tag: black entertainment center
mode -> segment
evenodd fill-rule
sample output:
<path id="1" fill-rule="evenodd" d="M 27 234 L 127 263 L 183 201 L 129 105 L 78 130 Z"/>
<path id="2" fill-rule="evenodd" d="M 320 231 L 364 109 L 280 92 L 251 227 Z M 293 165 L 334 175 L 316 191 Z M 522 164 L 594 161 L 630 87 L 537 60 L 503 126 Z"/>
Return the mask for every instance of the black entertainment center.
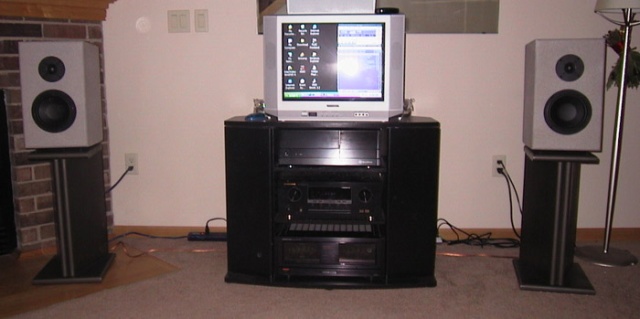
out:
<path id="1" fill-rule="evenodd" d="M 440 123 L 430 118 L 409 116 L 381 122 L 311 121 L 245 121 L 245 117 L 235 117 L 225 121 L 226 186 L 228 246 L 228 271 L 225 282 L 300 287 L 432 287 L 437 284 L 434 276 L 440 137 Z"/>

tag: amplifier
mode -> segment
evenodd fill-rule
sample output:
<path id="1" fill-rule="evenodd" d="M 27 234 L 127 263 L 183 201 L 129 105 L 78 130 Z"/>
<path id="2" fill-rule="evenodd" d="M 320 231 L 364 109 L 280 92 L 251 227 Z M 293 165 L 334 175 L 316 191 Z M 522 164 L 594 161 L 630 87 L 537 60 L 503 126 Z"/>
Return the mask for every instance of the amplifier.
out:
<path id="1" fill-rule="evenodd" d="M 286 235 L 275 238 L 277 274 L 285 276 L 321 276 L 360 277 L 378 277 L 383 275 L 384 247 L 384 239 L 380 237 L 379 231 L 375 225 L 361 224 L 309 223 L 292 223 Z"/>

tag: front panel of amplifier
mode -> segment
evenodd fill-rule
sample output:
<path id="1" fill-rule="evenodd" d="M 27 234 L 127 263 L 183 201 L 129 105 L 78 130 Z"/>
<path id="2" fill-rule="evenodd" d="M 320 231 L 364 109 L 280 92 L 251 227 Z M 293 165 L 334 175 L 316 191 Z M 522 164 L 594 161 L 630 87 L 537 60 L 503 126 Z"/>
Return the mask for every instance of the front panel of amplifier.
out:
<path id="1" fill-rule="evenodd" d="M 277 264 L 276 269 L 278 275 L 290 276 L 343 277 L 382 277 L 384 268 L 384 240 L 377 238 L 330 237 L 282 237 L 275 239 Z"/>

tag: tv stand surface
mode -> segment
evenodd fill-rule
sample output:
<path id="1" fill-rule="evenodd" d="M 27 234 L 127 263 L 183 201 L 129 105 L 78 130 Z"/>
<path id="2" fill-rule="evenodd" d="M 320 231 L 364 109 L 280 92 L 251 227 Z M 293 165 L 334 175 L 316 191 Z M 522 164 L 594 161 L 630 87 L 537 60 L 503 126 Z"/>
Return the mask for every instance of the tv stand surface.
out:
<path id="1" fill-rule="evenodd" d="M 225 149 L 226 171 L 228 270 L 225 282 L 294 287 L 351 288 L 432 287 L 437 285 L 434 273 L 437 212 L 440 126 L 436 120 L 423 117 L 409 117 L 381 122 L 249 122 L 240 116 L 225 121 Z M 367 159 L 362 162 L 355 160 L 362 157 Z"/>

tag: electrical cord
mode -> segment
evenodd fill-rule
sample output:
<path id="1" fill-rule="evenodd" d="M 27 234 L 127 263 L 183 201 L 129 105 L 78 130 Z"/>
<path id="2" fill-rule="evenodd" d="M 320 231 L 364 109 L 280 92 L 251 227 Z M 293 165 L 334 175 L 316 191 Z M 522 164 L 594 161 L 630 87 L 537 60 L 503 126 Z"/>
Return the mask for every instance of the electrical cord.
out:
<path id="1" fill-rule="evenodd" d="M 205 225 L 205 233 L 206 235 L 210 234 L 209 223 L 209 222 L 219 220 L 225 221 L 226 223 L 226 219 L 224 218 L 212 218 L 208 220 L 207 221 Z"/>
<path id="2" fill-rule="evenodd" d="M 511 224 L 512 230 L 518 239 L 521 239 L 520 235 L 517 231 L 515 225 L 513 215 L 513 202 L 511 189 L 513 188 L 516 198 L 519 209 L 520 215 L 522 215 L 522 207 L 520 203 L 520 199 L 518 193 L 505 165 L 502 161 L 497 162 L 502 168 L 497 171 L 504 176 L 507 184 L 509 199 L 510 222 Z"/>
<path id="3" fill-rule="evenodd" d="M 189 236 L 159 236 L 142 233 L 136 231 L 132 231 L 114 237 L 109 240 L 109 242 L 111 242 L 119 240 L 126 237 L 134 235 L 144 237 L 155 239 L 184 239 L 188 237 Z M 222 220 L 226 222 L 226 218 L 212 218 L 208 220 L 207 221 L 205 225 L 205 232 L 206 234 L 210 234 L 209 224 L 211 221 Z"/>
<path id="4" fill-rule="evenodd" d="M 124 253 L 127 257 L 134 258 L 143 257 L 141 256 L 149 255 L 149 252 L 144 252 L 144 251 L 137 254 L 130 253 L 128 247 L 124 242 L 120 241 L 110 249 L 110 251 L 114 251 L 119 247 L 121 247 Z"/>
<path id="5" fill-rule="evenodd" d="M 122 238 L 127 237 L 131 235 L 135 235 L 143 237 L 151 238 L 156 239 L 183 239 L 187 237 L 188 236 L 158 236 L 147 234 L 142 233 L 134 231 L 132 231 L 114 237 L 109 240 L 109 241 L 113 241 L 118 240 Z"/>
<path id="6" fill-rule="evenodd" d="M 479 234 L 469 233 L 455 226 L 445 219 L 442 218 L 438 219 L 437 231 L 439 231 L 442 226 L 448 226 L 456 236 L 456 240 L 448 240 L 441 237 L 442 241 L 449 245 L 464 244 L 474 246 L 493 246 L 499 248 L 515 248 L 520 246 L 520 235 L 516 229 L 513 217 L 513 199 L 511 190 L 513 189 L 521 216 L 522 214 L 522 208 L 519 195 L 505 165 L 502 161 L 497 161 L 500 166 L 497 172 L 504 176 L 507 184 L 508 190 L 510 209 L 510 219 L 512 230 L 518 239 L 510 238 L 492 238 L 492 233 Z"/>
<path id="7" fill-rule="evenodd" d="M 519 240 L 511 238 L 492 238 L 492 233 L 488 232 L 484 234 L 469 233 L 455 226 L 445 219 L 439 217 L 437 226 L 438 234 L 441 226 L 448 226 L 453 231 L 456 236 L 456 240 L 449 240 L 441 237 L 444 243 L 451 245 L 464 244 L 472 246 L 478 246 L 482 247 L 487 246 L 491 246 L 499 248 L 515 248 L 519 247 Z"/>
<path id="8" fill-rule="evenodd" d="M 174 248 L 153 248 L 146 250 L 141 250 L 137 248 L 131 248 L 134 250 L 138 251 L 138 253 L 129 252 L 132 249 L 123 241 L 119 241 L 112 246 L 111 245 L 110 251 L 113 252 L 120 248 L 121 248 L 125 256 L 132 258 L 136 258 L 152 254 L 158 252 L 179 252 L 202 253 L 208 253 L 225 252 L 225 249 L 213 248 L 198 248 L 194 249 Z M 161 237 L 153 236 L 156 238 L 168 238 L 166 237 Z"/>
<path id="9" fill-rule="evenodd" d="M 111 192 L 124 178 L 129 172 L 133 170 L 134 167 L 133 166 L 129 166 L 116 182 L 115 184 L 105 191 L 105 194 L 107 194 Z"/>
<path id="10" fill-rule="evenodd" d="M 499 171 L 499 173 L 505 176 L 508 180 L 508 182 L 513 189 L 516 197 L 518 206 L 519 208 L 520 214 L 522 214 L 522 208 L 520 198 L 516 188 L 510 176 L 506 167 L 502 161 L 498 161 L 502 167 L 502 171 Z"/>
<path id="11" fill-rule="evenodd" d="M 143 237 L 158 239 L 183 239 L 187 236 L 158 236 L 132 231 L 133 232 L 128 232 L 114 237 L 108 240 L 110 243 L 115 241 L 119 241 L 109 250 L 113 251 L 119 247 L 122 248 L 126 256 L 133 258 L 141 257 L 142 256 L 147 255 L 154 250 L 152 250 L 135 254 L 129 253 L 127 245 L 120 239 L 127 237 L 131 235 L 135 235 Z"/>

